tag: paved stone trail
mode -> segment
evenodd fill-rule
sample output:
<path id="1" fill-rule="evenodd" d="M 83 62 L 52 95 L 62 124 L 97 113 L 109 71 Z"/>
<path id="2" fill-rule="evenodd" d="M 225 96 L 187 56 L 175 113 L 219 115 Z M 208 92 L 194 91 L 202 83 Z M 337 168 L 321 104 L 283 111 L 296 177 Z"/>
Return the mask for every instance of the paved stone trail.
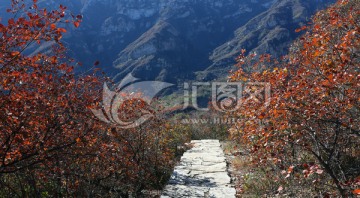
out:
<path id="1" fill-rule="evenodd" d="M 219 140 L 193 140 L 194 146 L 193 148 L 185 152 L 181 159 L 180 164 L 176 166 L 168 184 L 165 188 L 161 197 L 162 198 L 180 198 L 184 197 L 219 198 L 235 198 L 236 191 L 230 184 L 230 177 L 228 176 L 226 163 L 224 154 L 220 144 Z"/>

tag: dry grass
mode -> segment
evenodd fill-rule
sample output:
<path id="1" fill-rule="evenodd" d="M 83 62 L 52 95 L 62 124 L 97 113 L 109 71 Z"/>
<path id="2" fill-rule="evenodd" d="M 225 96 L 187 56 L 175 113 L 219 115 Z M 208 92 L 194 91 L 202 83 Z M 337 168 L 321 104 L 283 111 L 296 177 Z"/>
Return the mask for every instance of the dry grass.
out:
<path id="1" fill-rule="evenodd" d="M 314 178 L 298 179 L 293 175 L 287 178 L 279 172 L 281 171 L 270 163 L 265 167 L 257 167 L 252 161 L 251 155 L 247 153 L 237 144 L 231 141 L 222 141 L 222 147 L 227 158 L 229 172 L 232 179 L 232 183 L 235 187 L 237 193 L 236 197 L 302 197 L 322 197 L 320 192 L 313 183 Z"/>

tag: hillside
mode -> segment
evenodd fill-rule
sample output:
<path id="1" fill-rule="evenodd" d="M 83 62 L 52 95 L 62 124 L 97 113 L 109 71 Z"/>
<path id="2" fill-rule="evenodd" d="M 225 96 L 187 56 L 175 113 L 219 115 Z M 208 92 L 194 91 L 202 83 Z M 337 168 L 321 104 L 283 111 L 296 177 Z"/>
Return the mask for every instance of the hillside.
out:
<path id="1" fill-rule="evenodd" d="M 97 60 L 101 62 L 100 67 L 111 76 L 116 76 L 118 81 L 129 72 L 142 79 L 155 79 L 174 83 L 186 80 L 211 80 L 215 78 L 225 76 L 229 67 L 234 63 L 234 59 L 242 47 L 243 48 L 261 53 L 270 53 L 277 56 L 286 53 L 289 43 L 298 36 L 293 30 L 305 23 L 316 10 L 333 1 L 287 0 L 276 1 L 262 0 L 228 0 L 224 1 L 216 0 L 200 0 L 196 1 L 180 0 L 153 0 L 149 1 L 109 0 L 87 0 L 73 2 L 63 0 L 58 2 L 67 5 L 72 12 L 83 14 L 83 22 L 78 29 L 70 31 L 65 40 L 74 56 L 84 63 L 85 67 L 78 71 L 85 70 Z M 45 2 L 50 6 L 55 6 L 50 3 Z"/>

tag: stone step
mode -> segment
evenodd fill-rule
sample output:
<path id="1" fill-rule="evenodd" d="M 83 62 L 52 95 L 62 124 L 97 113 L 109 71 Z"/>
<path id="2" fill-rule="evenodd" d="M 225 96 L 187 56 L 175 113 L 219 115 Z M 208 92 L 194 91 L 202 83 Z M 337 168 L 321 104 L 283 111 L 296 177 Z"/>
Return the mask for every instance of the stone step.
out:
<path id="1" fill-rule="evenodd" d="M 175 167 L 174 171 L 169 181 L 162 194 L 161 198 L 179 198 L 184 197 L 191 198 L 189 197 L 214 198 L 235 198 L 236 189 L 232 187 L 230 183 L 231 181 L 227 171 L 226 160 L 222 149 L 221 148 L 219 140 L 194 140 L 190 142 L 195 145 L 193 148 L 185 152 L 181 158 L 179 165 Z"/>

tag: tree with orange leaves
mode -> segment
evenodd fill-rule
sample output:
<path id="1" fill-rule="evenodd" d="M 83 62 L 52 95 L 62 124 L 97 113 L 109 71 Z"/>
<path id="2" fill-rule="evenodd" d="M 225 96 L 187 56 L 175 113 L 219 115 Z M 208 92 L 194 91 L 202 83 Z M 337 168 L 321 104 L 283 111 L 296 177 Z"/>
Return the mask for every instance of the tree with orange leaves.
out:
<path id="1" fill-rule="evenodd" d="M 331 186 L 338 190 L 339 195 L 346 197 L 358 194 L 360 181 L 359 153 L 360 137 L 360 89 L 360 69 L 359 65 L 360 33 L 360 7 L 357 0 L 339 0 L 336 4 L 323 11 L 318 12 L 313 18 L 311 26 L 301 28 L 296 31 L 307 30 L 305 34 L 294 43 L 288 56 L 280 60 L 273 60 L 270 56 L 264 55 L 259 58 L 252 55 L 245 57 L 243 53 L 238 59 L 239 69 L 231 74 L 230 79 L 236 81 L 267 82 L 271 84 L 271 100 L 269 106 L 264 108 L 262 103 L 250 102 L 244 103 L 243 108 L 235 113 L 241 117 L 241 122 L 237 123 L 231 130 L 232 137 L 238 139 L 252 151 L 257 164 L 265 164 L 270 161 L 276 164 L 289 177 L 307 178 L 311 176 L 318 187 L 327 189 L 329 182 L 321 180 L 324 173 L 331 179 Z M 258 70 L 252 72 L 248 72 L 242 68 L 252 66 Z M 330 189 L 328 193 L 335 193 Z"/>
<path id="2" fill-rule="evenodd" d="M 83 111 L 87 106 L 93 104 L 99 95 L 95 93 L 100 84 L 98 78 L 94 76 L 75 77 L 73 71 L 74 62 L 68 60 L 64 53 L 66 49 L 61 42 L 62 34 L 67 31 L 61 27 L 62 23 L 74 22 L 74 25 L 80 22 L 79 17 L 66 19 L 66 7 L 61 5 L 58 10 L 50 11 L 38 8 L 36 0 L 29 5 L 22 1 L 12 1 L 12 8 L 7 11 L 14 16 L 8 20 L 7 24 L 0 24 L 0 132 L 0 185 L 8 194 L 17 193 L 14 189 L 18 189 L 17 182 L 21 186 L 20 191 L 23 197 L 27 193 L 40 194 L 39 180 L 55 180 L 61 188 L 61 175 L 63 171 L 61 167 L 65 167 L 66 153 L 75 154 L 71 150 L 81 141 L 87 142 L 92 140 L 99 130 L 104 130 L 102 126 Z M 32 45 L 48 45 L 52 47 L 45 52 L 32 53 L 26 52 Z M 7 184 L 8 174 L 15 174 L 19 180 Z M 25 192 L 29 185 L 34 192 Z M 57 194 L 61 196 L 61 190 L 57 189 Z"/>
<path id="3" fill-rule="evenodd" d="M 143 190 L 161 188 L 171 167 L 172 152 L 166 148 L 167 142 L 166 129 L 164 121 L 160 119 L 151 119 L 141 128 L 126 130 L 105 123 L 95 118 L 90 109 L 96 109 L 100 105 L 102 86 L 106 78 L 101 78 L 97 75 L 75 76 L 72 68 L 77 64 L 65 55 L 67 50 L 61 41 L 62 36 L 66 31 L 63 24 L 71 23 L 77 28 L 80 24 L 82 17 L 70 15 L 65 6 L 61 5 L 57 10 L 48 10 L 39 8 L 36 0 L 31 1 L 31 5 L 25 4 L 29 1 L 18 1 L 12 0 L 12 8 L 7 11 L 13 16 L 5 23 L 0 23 L 0 197 L 31 197 L 54 196 L 58 197 L 81 196 L 101 196 L 105 195 L 130 196 L 131 191 L 137 194 Z M 132 105 L 132 111 L 136 111 L 144 106 L 130 100 L 128 105 L 122 111 L 129 110 Z M 31 53 L 33 46 L 51 46 L 45 51 L 37 50 Z"/>

